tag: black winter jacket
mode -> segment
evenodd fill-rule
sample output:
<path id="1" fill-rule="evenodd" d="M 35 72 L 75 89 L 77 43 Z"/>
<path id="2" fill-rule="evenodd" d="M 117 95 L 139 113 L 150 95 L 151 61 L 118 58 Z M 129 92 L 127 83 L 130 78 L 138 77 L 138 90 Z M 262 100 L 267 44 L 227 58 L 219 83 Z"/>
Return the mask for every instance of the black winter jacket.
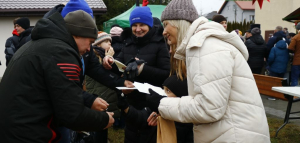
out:
<path id="1" fill-rule="evenodd" d="M 146 62 L 140 75 L 136 77 L 135 81 L 144 83 L 145 82 L 157 86 L 162 86 L 163 81 L 169 76 L 170 68 L 169 54 L 162 35 L 163 27 L 153 26 L 149 31 L 144 37 L 137 37 L 133 35 L 130 28 L 124 30 L 121 36 L 125 41 L 125 45 L 126 45 L 116 59 L 120 62 L 125 63 L 132 59 L 136 57 L 142 59 Z M 145 94 L 140 93 L 136 90 L 128 95 L 128 102 L 136 108 L 140 110 L 145 107 L 146 102 L 145 101 Z"/>
<path id="2" fill-rule="evenodd" d="M 113 47 L 115 54 L 112 56 L 115 58 L 120 54 L 121 50 L 125 47 L 125 43 L 124 42 L 121 38 L 120 36 L 114 36 L 113 38 L 112 36 L 112 41 L 111 46 Z"/>
<path id="3" fill-rule="evenodd" d="M 156 143 L 157 135 L 157 127 L 155 126 L 149 126 L 147 120 L 149 116 L 152 112 L 149 108 L 144 108 L 140 110 L 135 109 L 133 106 L 129 106 L 129 109 L 126 115 L 123 111 L 122 111 L 125 116 L 126 127 L 125 128 L 125 143 Z"/>
<path id="4" fill-rule="evenodd" d="M 77 46 L 73 38 L 66 28 L 64 20 L 58 12 L 47 19 L 43 18 L 38 21 L 32 33 L 32 40 L 27 43 L 15 54 L 5 72 L 0 85 L 0 136 L 2 142 L 25 143 L 40 142 L 38 143 L 55 142 L 58 137 L 55 127 L 59 125 L 64 126 L 73 130 L 100 131 L 107 125 L 109 119 L 106 113 L 89 109 L 83 105 L 82 92 L 79 75 L 82 66 Z"/>
<path id="5" fill-rule="evenodd" d="M 262 37 L 261 35 L 253 35 L 247 40 L 246 40 L 245 44 L 248 50 L 249 54 L 248 65 L 249 63 L 250 68 L 260 68 L 264 66 L 264 58 L 267 58 L 267 48 L 265 42 Z"/>
<path id="6" fill-rule="evenodd" d="M 13 56 L 16 51 L 16 45 L 15 47 L 14 43 L 18 43 L 19 38 L 18 36 L 13 34 L 13 36 L 8 38 L 6 41 L 5 46 L 5 51 L 6 65 L 6 67 Z"/>
<path id="7" fill-rule="evenodd" d="M 14 35 L 12 37 L 8 38 L 5 45 L 6 49 L 5 48 L 6 60 L 6 66 L 8 66 L 10 60 L 16 51 L 22 46 L 29 41 L 27 41 L 28 37 L 32 34 L 31 33 L 32 28 L 29 28 L 24 31 L 18 36 Z"/>

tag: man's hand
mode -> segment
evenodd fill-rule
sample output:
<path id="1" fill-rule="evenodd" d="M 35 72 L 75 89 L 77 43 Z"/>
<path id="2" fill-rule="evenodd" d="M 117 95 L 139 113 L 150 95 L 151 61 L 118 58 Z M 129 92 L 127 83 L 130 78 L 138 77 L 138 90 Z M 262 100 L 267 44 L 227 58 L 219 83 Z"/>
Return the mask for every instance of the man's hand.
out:
<path id="1" fill-rule="evenodd" d="M 124 86 L 129 88 L 133 88 L 134 86 L 132 82 L 128 80 L 125 80 L 124 85 Z"/>
<path id="2" fill-rule="evenodd" d="M 148 118 L 147 121 L 149 126 L 157 126 L 157 122 L 158 114 L 156 112 L 152 112 Z"/>
<path id="3" fill-rule="evenodd" d="M 109 117 L 109 121 L 107 125 L 104 129 L 106 129 L 112 126 L 114 122 L 115 122 L 113 117 L 111 117 L 115 114 L 112 112 L 105 112 L 107 113 Z"/>
<path id="4" fill-rule="evenodd" d="M 112 69 L 112 66 L 110 65 L 112 65 L 114 60 L 113 59 L 113 58 L 109 56 L 105 56 L 103 60 L 103 67 L 108 70 Z"/>
<path id="5" fill-rule="evenodd" d="M 97 97 L 93 103 L 91 109 L 99 111 L 105 111 L 109 105 L 106 101 L 98 97 Z"/>
<path id="6" fill-rule="evenodd" d="M 124 85 L 125 86 L 129 88 L 133 88 L 134 86 L 132 82 L 128 80 L 125 80 Z M 124 94 L 128 94 L 132 92 L 133 91 L 135 90 L 122 90 L 123 95 Z"/>

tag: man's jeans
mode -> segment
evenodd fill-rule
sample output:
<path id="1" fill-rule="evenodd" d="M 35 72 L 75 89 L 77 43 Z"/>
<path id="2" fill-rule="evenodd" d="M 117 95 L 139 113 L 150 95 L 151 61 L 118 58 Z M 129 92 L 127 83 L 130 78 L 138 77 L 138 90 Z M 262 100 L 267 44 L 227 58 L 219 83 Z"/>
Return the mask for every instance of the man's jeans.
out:
<path id="1" fill-rule="evenodd" d="M 300 73 L 300 65 L 292 65 L 291 72 L 291 86 L 297 86 L 298 85 L 298 81 Z"/>

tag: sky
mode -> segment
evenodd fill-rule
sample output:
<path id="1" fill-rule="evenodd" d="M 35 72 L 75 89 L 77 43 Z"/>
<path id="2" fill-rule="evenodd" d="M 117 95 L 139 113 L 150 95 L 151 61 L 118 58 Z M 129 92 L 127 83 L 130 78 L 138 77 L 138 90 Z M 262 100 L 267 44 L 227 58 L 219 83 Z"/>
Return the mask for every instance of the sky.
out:
<path id="1" fill-rule="evenodd" d="M 208 13 L 212 11 L 218 11 L 224 2 L 226 0 L 193 0 L 195 6 L 199 14 L 200 14 L 202 10 L 202 14 L 204 14 Z"/>

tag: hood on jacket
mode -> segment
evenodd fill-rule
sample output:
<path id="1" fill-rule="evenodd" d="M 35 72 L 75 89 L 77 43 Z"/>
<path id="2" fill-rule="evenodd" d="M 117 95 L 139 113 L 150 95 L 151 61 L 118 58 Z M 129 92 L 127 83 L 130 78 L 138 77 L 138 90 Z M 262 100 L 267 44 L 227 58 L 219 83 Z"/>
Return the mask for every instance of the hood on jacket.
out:
<path id="1" fill-rule="evenodd" d="M 59 12 L 55 12 L 54 14 L 47 18 L 43 18 L 38 21 L 33 29 L 31 33 L 31 37 L 33 41 L 36 40 L 45 38 L 49 38 L 58 39 L 63 41 L 67 43 L 78 52 L 78 49 L 76 43 L 71 34 L 67 30 L 65 22 L 63 18 Z"/>
<path id="2" fill-rule="evenodd" d="M 275 46 L 276 48 L 283 49 L 287 49 L 287 45 L 285 41 L 283 40 L 281 40 L 277 42 Z"/>
<path id="3" fill-rule="evenodd" d="M 262 36 L 260 35 L 254 35 L 249 38 L 252 42 L 253 42 L 258 45 L 263 45 L 265 42 Z"/>
<path id="4" fill-rule="evenodd" d="M 206 38 L 210 37 L 214 37 L 230 44 L 237 48 L 241 53 L 247 61 L 249 56 L 248 51 L 245 45 L 238 35 L 237 35 L 235 31 L 228 33 L 221 24 L 214 22 L 209 22 L 205 17 L 201 17 L 199 18 L 193 22 L 188 31 L 180 46 L 177 49 L 175 53 L 174 57 L 181 60 L 185 60 L 186 50 L 186 49 L 197 46 L 197 47 L 201 48 Z M 192 38 L 192 36 L 197 34 L 197 38 Z M 193 45 L 188 44 L 193 42 Z"/>
<path id="5" fill-rule="evenodd" d="M 279 31 L 273 34 L 275 35 L 272 36 L 280 37 L 278 36 L 285 38 L 286 40 L 286 35 L 283 31 Z"/>

